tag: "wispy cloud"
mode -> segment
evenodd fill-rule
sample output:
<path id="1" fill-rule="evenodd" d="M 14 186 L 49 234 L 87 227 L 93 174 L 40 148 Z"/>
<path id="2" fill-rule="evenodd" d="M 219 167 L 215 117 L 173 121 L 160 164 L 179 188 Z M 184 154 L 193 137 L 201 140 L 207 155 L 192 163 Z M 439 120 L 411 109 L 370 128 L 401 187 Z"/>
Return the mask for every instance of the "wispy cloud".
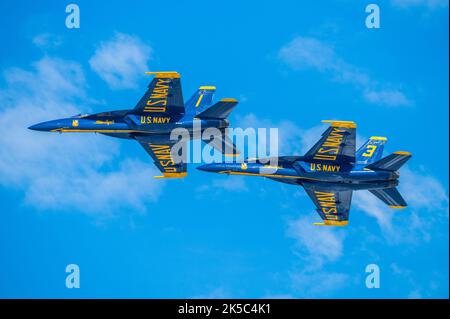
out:
<path id="1" fill-rule="evenodd" d="M 300 298 L 315 298 L 326 297 L 342 289 L 352 283 L 352 278 L 347 274 L 323 270 L 310 273 L 304 272 L 291 273 L 292 285 L 293 289 Z"/>
<path id="2" fill-rule="evenodd" d="M 410 105 L 411 103 L 401 91 L 395 90 L 372 91 L 369 90 L 364 92 L 364 96 L 366 100 L 374 104 L 384 104 L 388 106 L 395 106 Z"/>
<path id="3" fill-rule="evenodd" d="M 339 259 L 343 253 L 343 248 L 344 234 L 341 229 L 334 227 L 322 227 L 314 226 L 313 222 L 318 220 L 308 216 L 306 217 L 301 217 L 298 219 L 289 221 L 287 232 L 288 236 L 296 240 L 296 248 L 304 253 L 300 256 L 302 256 L 310 269 L 314 269 L 321 268 L 325 262 L 333 262 Z"/>
<path id="4" fill-rule="evenodd" d="M 312 69 L 322 72 L 336 81 L 355 85 L 361 92 L 363 97 L 370 103 L 391 106 L 410 106 L 412 102 L 400 89 L 389 85 L 381 85 L 358 67 L 347 62 L 336 53 L 332 45 L 318 39 L 311 37 L 304 37 L 300 36 L 295 38 L 280 49 L 278 53 L 278 58 L 284 63 L 295 70 Z"/>
<path id="5" fill-rule="evenodd" d="M 235 176 L 227 176 L 226 178 L 213 180 L 211 184 L 210 185 L 214 188 L 220 188 L 224 189 L 228 191 L 237 192 L 245 192 L 249 191 L 244 181 L 244 178 L 239 176 L 233 177 Z"/>
<path id="6" fill-rule="evenodd" d="M 60 36 L 53 34 L 45 32 L 37 35 L 32 39 L 33 44 L 34 44 L 38 47 L 43 48 L 41 49 L 55 48 L 61 45 L 62 43 L 62 39 Z"/>
<path id="7" fill-rule="evenodd" d="M 353 202 L 355 209 L 362 211 L 376 219 L 386 239 L 390 242 L 394 244 L 407 242 L 412 243 L 424 240 L 428 241 L 432 235 L 427 231 L 434 222 L 441 221 L 448 222 L 448 194 L 444 187 L 435 177 L 403 167 L 401 170 L 401 176 L 399 190 L 409 205 L 405 210 L 394 210 L 388 207 L 377 198 L 368 192 L 355 192 Z"/>
<path id="8" fill-rule="evenodd" d="M 320 137 L 320 136 L 326 128 L 326 126 L 320 124 L 316 126 L 307 129 L 303 129 L 293 122 L 289 120 L 274 121 L 270 119 L 257 117 L 253 112 L 242 116 L 236 116 L 236 122 L 235 120 L 236 127 L 249 128 L 264 128 L 268 129 L 273 128 L 278 128 L 278 150 L 280 155 L 303 155 Z"/>
<path id="9" fill-rule="evenodd" d="M 429 9 L 433 9 L 444 8 L 448 7 L 449 1 L 450 0 L 391 0 L 391 3 L 395 6 L 400 8 L 421 7 L 425 7 Z"/>
<path id="10" fill-rule="evenodd" d="M 89 63 L 92 69 L 113 89 L 123 89 L 134 88 L 137 86 L 138 80 L 148 69 L 148 63 L 152 56 L 152 48 L 137 37 L 121 33 L 116 33 L 110 41 L 102 42 L 96 50 L 94 55 L 90 58 Z"/>
<path id="11" fill-rule="evenodd" d="M 119 143 L 110 138 L 97 135 L 82 136 L 78 135 L 34 132 L 26 129 L 30 125 L 41 121 L 70 116 L 77 113 L 89 111 L 85 78 L 81 66 L 75 62 L 46 57 L 34 63 L 31 71 L 13 67 L 4 72 L 5 86 L 0 89 L 0 169 L 0 184 L 5 187 L 10 187 L 23 190 L 27 204 L 40 208 L 60 211 L 69 210 L 80 210 L 87 213 L 97 213 L 108 214 L 126 206 L 143 211 L 145 204 L 156 200 L 163 184 L 154 182 L 152 176 L 156 173 L 150 162 L 142 162 L 135 160 L 119 160 L 120 150 Z"/>
<path id="12" fill-rule="evenodd" d="M 26 202 L 42 209 L 60 210 L 62 206 L 71 209 L 75 208 L 83 211 L 97 213 L 96 212 L 115 213 L 121 209 L 131 208 L 141 212 L 146 210 L 146 205 L 157 200 L 161 192 L 162 183 L 152 182 L 151 177 L 157 174 L 150 164 L 137 160 L 125 159 L 119 163 L 119 167 L 111 171 L 104 172 L 97 167 L 82 167 L 85 171 L 80 171 L 76 168 L 71 171 L 66 171 L 64 176 L 52 174 L 43 176 L 36 176 L 34 180 L 29 186 L 25 197 Z"/>
<path id="13" fill-rule="evenodd" d="M 433 298 L 437 294 L 442 294 L 443 297 L 448 296 L 448 275 L 442 272 L 431 271 L 422 276 L 417 276 L 417 274 L 414 270 L 410 269 L 411 265 L 407 263 L 406 265 L 395 262 L 392 262 L 389 266 L 388 270 L 395 276 L 397 285 L 407 288 L 409 290 L 404 297 L 411 299 Z M 447 291 L 446 293 L 442 293 L 443 291 Z"/>
<path id="14" fill-rule="evenodd" d="M 221 176 L 220 178 L 216 178 L 211 180 L 206 184 L 200 186 L 195 190 L 200 193 L 207 192 L 209 196 L 213 195 L 216 196 L 220 195 L 223 191 L 230 192 L 236 192 L 240 193 L 244 192 L 248 192 L 248 187 L 246 183 L 245 178 L 241 176 Z"/>
<path id="15" fill-rule="evenodd" d="M 230 298 L 230 293 L 223 288 L 223 287 L 219 287 L 214 289 L 213 290 L 197 296 L 194 296 L 193 299 L 219 299 Z"/>
<path id="16" fill-rule="evenodd" d="M 306 216 L 288 222 L 287 235 L 296 240 L 294 252 L 301 260 L 302 267 L 290 273 L 292 288 L 299 297 L 315 298 L 327 295 L 335 291 L 343 288 L 351 280 L 350 276 L 344 273 L 332 272 L 325 270 L 326 263 L 332 263 L 337 261 L 343 256 L 343 244 L 345 235 L 342 229 L 330 227 L 318 227 L 313 225 L 313 221 L 317 220 L 310 216 Z"/>

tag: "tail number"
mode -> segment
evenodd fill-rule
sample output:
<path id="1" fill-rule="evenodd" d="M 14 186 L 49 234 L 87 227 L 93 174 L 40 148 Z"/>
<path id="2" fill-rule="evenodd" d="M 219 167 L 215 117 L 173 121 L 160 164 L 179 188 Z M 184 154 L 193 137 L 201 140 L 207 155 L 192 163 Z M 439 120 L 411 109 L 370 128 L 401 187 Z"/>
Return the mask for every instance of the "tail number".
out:
<path id="1" fill-rule="evenodd" d="M 375 145 L 368 145 L 366 150 L 367 151 L 363 153 L 362 156 L 367 157 L 372 157 L 374 153 L 377 148 L 377 146 Z"/>

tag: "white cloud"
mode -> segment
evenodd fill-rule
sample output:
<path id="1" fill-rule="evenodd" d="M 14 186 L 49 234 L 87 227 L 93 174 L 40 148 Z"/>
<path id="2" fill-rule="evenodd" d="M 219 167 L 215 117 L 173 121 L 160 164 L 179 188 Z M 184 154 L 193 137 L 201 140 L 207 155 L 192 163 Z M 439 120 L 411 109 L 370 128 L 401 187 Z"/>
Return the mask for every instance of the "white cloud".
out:
<path id="1" fill-rule="evenodd" d="M 375 218 L 387 240 L 392 243 L 414 243 L 421 240 L 428 241 L 432 235 L 428 230 L 434 222 L 448 222 L 448 195 L 443 185 L 435 178 L 429 175 L 414 171 L 405 166 L 400 171 L 401 175 L 400 180 L 399 191 L 405 199 L 408 204 L 408 208 L 401 210 L 395 210 L 390 208 L 368 191 L 359 191 L 354 193 L 353 204 L 355 208 Z"/>
<path id="2" fill-rule="evenodd" d="M 55 48 L 61 45 L 62 43 L 62 38 L 59 36 L 49 33 L 43 33 L 36 35 L 32 40 L 33 44 L 43 49 L 51 48 Z"/>
<path id="3" fill-rule="evenodd" d="M 280 59 L 295 69 L 301 69 L 314 68 L 322 71 L 326 71 L 337 67 L 334 62 L 336 61 L 340 64 L 342 63 L 335 53 L 333 48 L 325 43 L 314 38 L 302 37 L 297 37 L 280 49 L 279 54 Z"/>
<path id="4" fill-rule="evenodd" d="M 226 291 L 223 287 L 219 287 L 210 291 L 205 294 L 197 295 L 199 296 L 194 296 L 193 299 L 221 299 L 230 298 L 230 293 Z"/>
<path id="5" fill-rule="evenodd" d="M 279 155 L 302 155 L 308 151 L 320 137 L 327 127 L 323 125 L 318 125 L 307 129 L 303 129 L 290 120 L 282 120 L 278 122 L 275 122 L 269 119 L 259 118 L 254 113 L 250 113 L 243 116 L 236 116 L 235 127 L 248 128 L 255 128 L 256 131 L 259 128 L 278 128 L 278 147 Z"/>
<path id="6" fill-rule="evenodd" d="M 412 272 L 408 269 L 403 268 L 397 265 L 399 264 L 396 263 L 391 263 L 390 266 L 391 270 L 393 274 L 401 276 L 410 277 L 412 274 Z"/>
<path id="7" fill-rule="evenodd" d="M 449 1 L 447 0 L 391 0 L 391 2 L 394 6 L 402 8 L 419 7 L 425 7 L 429 9 L 445 8 L 448 7 Z"/>
<path id="8" fill-rule="evenodd" d="M 414 290 L 410 292 L 407 297 L 409 299 L 421 299 L 423 298 L 422 295 L 419 290 Z"/>
<path id="9" fill-rule="evenodd" d="M 156 173 L 151 164 L 135 160 L 127 159 L 119 163 L 119 169 L 107 172 L 97 171 L 98 167 L 85 167 L 86 171 L 79 171 L 73 170 L 65 173 L 63 177 L 54 174 L 36 177 L 27 190 L 26 197 L 26 202 L 42 209 L 60 210 L 62 205 L 71 209 L 76 208 L 88 212 L 96 212 L 115 213 L 118 209 L 131 208 L 140 211 L 145 211 L 147 204 L 157 200 L 161 192 L 161 185 L 151 181 L 151 177 Z"/>
<path id="10" fill-rule="evenodd" d="M 311 215 L 288 221 L 287 235 L 296 241 L 294 252 L 301 260 L 301 267 L 290 272 L 289 277 L 291 281 L 292 288 L 298 297 L 307 298 L 314 298 L 326 296 L 337 290 L 341 289 L 348 284 L 351 278 L 348 274 L 327 271 L 326 264 L 338 261 L 343 256 L 343 245 L 345 237 L 343 230 L 336 227 L 326 227 L 314 226 L 313 222 L 317 221 L 320 217 L 313 211 Z"/>
<path id="11" fill-rule="evenodd" d="M 224 189 L 228 191 L 239 192 L 245 192 L 249 191 L 244 181 L 244 178 L 239 176 L 233 177 L 235 176 L 228 176 L 228 177 L 218 180 L 220 179 L 213 180 L 211 184 L 213 188 L 220 188 Z"/>
<path id="12" fill-rule="evenodd" d="M 339 82 L 353 84 L 362 92 L 363 96 L 369 103 L 378 104 L 389 106 L 410 106 L 412 102 L 406 95 L 397 88 L 387 88 L 380 85 L 366 73 L 359 68 L 347 62 L 337 55 L 333 47 L 329 44 L 323 41 L 310 37 L 303 37 L 299 36 L 281 48 L 278 53 L 278 58 L 294 70 L 313 69 L 326 74 L 330 77 Z"/>
<path id="13" fill-rule="evenodd" d="M 326 227 L 314 226 L 312 222 L 317 221 L 318 216 L 314 218 L 308 216 L 297 218 L 299 219 L 289 221 L 287 232 L 288 236 L 296 240 L 296 248 L 301 252 L 301 256 L 307 265 L 307 270 L 313 270 L 320 269 L 325 262 L 333 262 L 339 259 L 343 253 L 343 248 L 344 234 L 341 229 L 334 227 Z"/>
<path id="14" fill-rule="evenodd" d="M 412 102 L 399 90 L 391 90 L 385 89 L 387 90 L 373 91 L 367 91 L 363 94 L 366 100 L 374 104 L 381 104 L 389 106 L 406 106 L 411 105 Z"/>
<path id="15" fill-rule="evenodd" d="M 207 184 L 202 185 L 196 190 L 202 192 L 206 191 L 209 192 L 215 192 L 225 190 L 223 191 L 236 192 L 247 192 L 248 188 L 245 182 L 245 179 L 241 176 L 223 176 L 217 179 L 213 179 Z"/>
<path id="16" fill-rule="evenodd" d="M 294 298 L 292 294 L 288 293 L 284 294 L 282 293 L 278 294 L 274 294 L 268 293 L 261 298 L 264 299 L 292 299 Z"/>
<path id="17" fill-rule="evenodd" d="M 0 89 L 0 169 L 0 186 L 24 190 L 27 204 L 43 209 L 48 209 L 57 211 L 78 209 L 88 213 L 112 213 L 126 206 L 140 210 L 144 210 L 144 204 L 157 199 L 161 185 L 160 181 L 155 182 L 152 178 L 155 172 L 150 160 L 145 162 L 130 160 L 119 161 L 120 152 L 119 143 L 111 138 L 99 135 L 79 135 L 48 133 L 30 131 L 26 127 L 41 121 L 65 117 L 90 110 L 85 104 L 89 102 L 85 90 L 86 84 L 82 69 L 77 63 L 59 59 L 45 57 L 33 64 L 33 69 L 27 71 L 17 68 L 11 68 L 4 72 L 5 86 Z"/>
<path id="18" fill-rule="evenodd" d="M 113 89 L 121 89 L 134 88 L 137 86 L 138 80 L 148 69 L 148 63 L 151 58 L 152 52 L 152 48 L 146 44 L 137 37 L 121 33 L 116 33 L 112 39 L 106 42 L 102 42 L 89 61 L 91 68 Z"/>
<path id="19" fill-rule="evenodd" d="M 449 200 L 447 192 L 443 185 L 434 177 L 424 173 L 415 172 L 406 167 L 401 170 L 401 179 L 400 189 L 411 206 L 417 209 L 425 209 L 431 211 L 446 211 L 446 217 L 448 217 L 448 206 Z"/>
<path id="20" fill-rule="evenodd" d="M 300 272 L 291 274 L 292 283 L 292 287 L 297 293 L 300 298 L 311 298 L 326 297 L 350 284 L 352 282 L 352 278 L 348 274 L 326 271 L 309 273 L 307 272 Z"/>
<path id="21" fill-rule="evenodd" d="M 403 267 L 394 262 L 390 264 L 390 269 L 393 275 L 397 277 L 397 281 L 399 285 L 411 287 L 411 291 L 407 294 L 406 298 L 413 299 L 419 299 L 423 298 L 420 287 L 417 281 L 416 282 L 416 277 L 414 273 L 409 269 Z"/>

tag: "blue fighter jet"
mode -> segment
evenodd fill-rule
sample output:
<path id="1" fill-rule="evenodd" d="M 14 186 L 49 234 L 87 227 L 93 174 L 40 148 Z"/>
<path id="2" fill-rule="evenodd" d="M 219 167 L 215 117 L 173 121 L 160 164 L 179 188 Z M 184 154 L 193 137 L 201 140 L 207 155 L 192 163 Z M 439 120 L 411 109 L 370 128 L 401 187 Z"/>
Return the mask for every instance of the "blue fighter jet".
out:
<path id="1" fill-rule="evenodd" d="M 193 96 L 184 104 L 179 73 L 175 72 L 146 72 L 155 75 L 146 92 L 133 109 L 110 111 L 95 114 L 81 115 L 39 123 L 28 128 L 32 130 L 55 132 L 94 132 L 114 137 L 137 140 L 149 154 L 163 175 L 155 178 L 178 178 L 185 177 L 187 168 L 185 161 L 177 161 L 173 159 L 172 147 L 179 141 L 170 139 L 171 131 L 177 128 L 183 128 L 189 131 L 190 137 L 201 136 L 202 132 L 208 128 L 215 128 L 221 131 L 220 136 L 212 136 L 206 142 L 228 156 L 236 156 L 238 152 L 235 146 L 226 134 L 226 129 L 229 125 L 228 116 L 238 103 L 236 99 L 226 98 L 211 106 L 214 92 L 217 89 L 213 86 L 201 86 Z"/>
<path id="2" fill-rule="evenodd" d="M 279 182 L 303 186 L 314 203 L 323 222 L 314 224 L 321 226 L 344 226 L 348 224 L 349 213 L 353 191 L 360 190 L 368 190 L 391 208 L 404 208 L 408 205 L 397 190 L 399 176 L 398 169 L 408 161 L 411 156 L 410 152 L 398 151 L 381 159 L 383 150 L 387 139 L 383 137 L 372 137 L 355 152 L 356 123 L 349 121 L 327 121 L 331 125 L 322 135 L 321 139 L 303 156 L 285 156 L 269 159 L 248 160 L 241 163 L 217 163 L 207 164 L 197 168 L 203 171 L 235 175 L 263 176 Z M 279 164 L 275 167 L 266 164 L 274 160 Z"/>

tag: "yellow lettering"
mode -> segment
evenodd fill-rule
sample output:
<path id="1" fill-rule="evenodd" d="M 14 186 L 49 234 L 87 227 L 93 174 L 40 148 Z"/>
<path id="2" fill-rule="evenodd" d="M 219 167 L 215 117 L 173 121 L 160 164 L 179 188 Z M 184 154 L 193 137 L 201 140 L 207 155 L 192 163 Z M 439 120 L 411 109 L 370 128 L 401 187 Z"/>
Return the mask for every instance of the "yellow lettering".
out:
<path id="1" fill-rule="evenodd" d="M 159 161 L 160 165 L 164 168 L 165 172 L 176 172 L 176 168 L 174 167 L 169 167 L 175 165 L 175 163 L 170 152 L 171 150 L 169 145 L 167 145 L 149 144 L 149 145 L 156 157 Z"/>
<path id="2" fill-rule="evenodd" d="M 318 202 L 321 209 L 324 214 L 337 214 L 337 210 L 336 199 L 334 195 L 334 193 L 326 192 L 319 192 L 315 191 L 315 194 L 317 197 Z"/>
<path id="3" fill-rule="evenodd" d="M 377 147 L 376 145 L 368 145 L 366 149 L 366 152 L 363 153 L 362 156 L 367 157 L 372 157 Z"/>

